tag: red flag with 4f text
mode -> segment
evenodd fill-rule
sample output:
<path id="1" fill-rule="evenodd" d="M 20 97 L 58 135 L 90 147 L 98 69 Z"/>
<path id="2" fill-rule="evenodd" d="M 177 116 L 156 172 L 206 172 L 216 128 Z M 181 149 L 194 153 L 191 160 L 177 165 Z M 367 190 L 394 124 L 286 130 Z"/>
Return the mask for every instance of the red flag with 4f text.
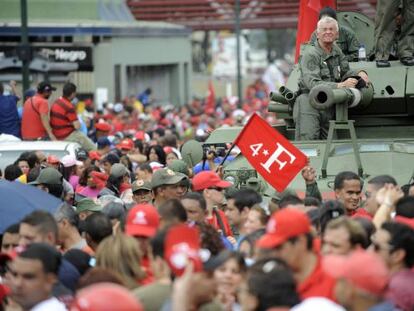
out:
<path id="1" fill-rule="evenodd" d="M 266 181 L 278 191 L 282 192 L 303 168 L 307 163 L 307 157 L 297 148 L 276 130 L 271 127 L 266 121 L 254 113 L 235 141 L 235 143 L 249 162 Z"/>

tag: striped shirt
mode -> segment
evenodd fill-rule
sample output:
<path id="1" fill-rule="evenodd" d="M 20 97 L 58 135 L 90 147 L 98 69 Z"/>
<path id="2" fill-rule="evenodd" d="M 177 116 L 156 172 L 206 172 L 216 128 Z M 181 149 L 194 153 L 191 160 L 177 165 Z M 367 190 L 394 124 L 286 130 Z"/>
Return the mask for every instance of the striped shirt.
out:
<path id="1" fill-rule="evenodd" d="M 73 104 L 67 99 L 63 97 L 59 97 L 53 104 L 50 111 L 50 123 L 52 130 L 53 134 L 55 135 L 57 139 L 64 139 L 72 133 L 75 129 L 72 123 L 78 120 L 75 108 Z"/>

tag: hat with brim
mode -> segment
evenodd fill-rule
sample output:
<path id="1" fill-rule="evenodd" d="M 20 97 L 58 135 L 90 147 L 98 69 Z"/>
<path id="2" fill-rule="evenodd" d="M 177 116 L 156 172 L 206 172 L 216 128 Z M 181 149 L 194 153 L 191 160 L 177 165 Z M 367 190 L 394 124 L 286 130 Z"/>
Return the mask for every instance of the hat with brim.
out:
<path id="1" fill-rule="evenodd" d="M 163 185 L 174 185 L 178 183 L 183 180 L 188 178 L 187 176 L 181 173 L 175 172 L 170 169 L 166 169 L 162 168 L 164 169 L 159 169 L 155 171 L 152 177 L 151 184 L 153 189 L 159 187 Z"/>
<path id="2" fill-rule="evenodd" d="M 150 182 L 139 179 L 141 180 L 136 180 L 132 185 L 132 191 L 133 193 L 139 190 L 145 190 L 150 191 L 152 190 L 152 186 Z"/>
<path id="3" fill-rule="evenodd" d="M 86 211 L 97 212 L 102 210 L 102 206 L 94 202 L 95 201 L 89 198 L 86 198 L 79 201 L 76 206 L 76 212 L 79 213 Z"/>
<path id="4" fill-rule="evenodd" d="M 50 167 L 48 167 L 40 171 L 40 173 L 36 179 L 36 180 L 29 183 L 31 185 L 50 184 L 59 185 L 63 184 L 63 176 L 59 171 L 54 168 Z"/>
<path id="5" fill-rule="evenodd" d="M 128 174 L 129 174 L 129 170 L 122 164 L 120 163 L 116 163 L 114 164 L 113 164 L 110 171 L 110 175 L 116 178 L 122 177 Z"/>
<path id="6" fill-rule="evenodd" d="M 389 279 L 389 272 L 381 257 L 375 253 L 364 250 L 357 250 L 352 252 L 349 256 L 329 255 L 324 257 L 322 263 L 323 270 L 330 276 L 336 279 L 344 278 L 345 279 L 355 286 L 371 294 L 382 296 L 387 286 Z"/>

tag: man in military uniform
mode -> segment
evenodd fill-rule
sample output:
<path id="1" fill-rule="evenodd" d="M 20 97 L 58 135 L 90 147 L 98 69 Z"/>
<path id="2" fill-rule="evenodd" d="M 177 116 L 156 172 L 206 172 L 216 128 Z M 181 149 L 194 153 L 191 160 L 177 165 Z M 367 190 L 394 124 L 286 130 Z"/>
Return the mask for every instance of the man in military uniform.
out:
<path id="1" fill-rule="evenodd" d="M 402 1 L 401 32 L 398 39 L 398 56 L 400 59 L 401 63 L 407 66 L 414 66 L 414 60 L 413 56 L 414 48 L 414 0 L 378 0 L 375 21 L 375 55 L 377 67 L 389 67 L 390 65 L 389 61 L 388 61 L 391 50 L 392 43 L 396 28 L 396 17 L 398 13 L 400 5 Z"/>
<path id="2" fill-rule="evenodd" d="M 352 62 L 358 60 L 358 52 L 360 44 L 353 30 L 345 26 L 339 25 L 339 36 L 336 43 L 340 48 L 345 55 L 348 61 Z M 319 14 L 319 20 L 325 16 L 333 17 L 336 21 L 337 19 L 336 11 L 330 7 L 324 7 Z M 317 41 L 316 29 L 312 34 L 309 43 L 315 45 Z"/>
<path id="3" fill-rule="evenodd" d="M 325 16 L 318 22 L 317 31 L 318 42 L 313 46 L 306 48 L 300 60 L 299 67 L 300 71 L 299 88 L 299 95 L 296 101 L 293 114 L 296 124 L 296 129 L 295 136 L 296 140 L 309 140 L 326 139 L 329 126 L 329 120 L 334 119 L 334 107 L 323 111 L 317 110 L 310 105 L 309 100 L 309 92 L 314 86 L 321 85 L 325 85 L 331 88 L 354 88 L 359 80 L 351 77 L 357 75 L 369 83 L 368 75 L 363 71 L 357 72 L 350 71 L 349 64 L 345 56 L 335 42 L 338 36 L 338 24 L 336 20 L 330 17 Z"/>

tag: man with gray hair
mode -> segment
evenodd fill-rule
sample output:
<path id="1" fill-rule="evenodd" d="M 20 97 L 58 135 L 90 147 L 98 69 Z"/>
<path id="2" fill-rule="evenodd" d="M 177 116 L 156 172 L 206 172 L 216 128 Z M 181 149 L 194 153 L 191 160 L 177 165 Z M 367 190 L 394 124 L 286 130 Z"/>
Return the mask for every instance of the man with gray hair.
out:
<path id="1" fill-rule="evenodd" d="M 345 56 L 335 42 L 338 37 L 338 32 L 339 28 L 336 20 L 327 16 L 323 16 L 319 21 L 317 25 L 317 42 L 313 45 L 308 46 L 304 51 L 300 58 L 299 67 L 300 71 L 299 88 L 299 95 L 296 100 L 293 115 L 296 125 L 295 140 L 309 140 L 326 139 L 329 127 L 329 120 L 334 119 L 335 107 L 324 110 L 318 110 L 312 107 L 309 102 L 309 93 L 312 88 L 318 85 L 324 85 L 331 88 L 353 88 L 357 85 L 358 80 L 351 76 L 359 75 L 366 83 L 370 83 L 368 77 L 365 71 L 354 72 L 350 70 L 349 64 Z"/>
<path id="2" fill-rule="evenodd" d="M 58 239 L 57 244 L 60 245 L 62 251 L 65 252 L 71 249 L 75 249 L 86 250 L 88 247 L 85 239 L 82 238 L 78 230 L 79 217 L 73 207 L 66 203 L 61 205 L 59 209 L 55 212 L 54 217 L 57 223 L 58 227 Z"/>

